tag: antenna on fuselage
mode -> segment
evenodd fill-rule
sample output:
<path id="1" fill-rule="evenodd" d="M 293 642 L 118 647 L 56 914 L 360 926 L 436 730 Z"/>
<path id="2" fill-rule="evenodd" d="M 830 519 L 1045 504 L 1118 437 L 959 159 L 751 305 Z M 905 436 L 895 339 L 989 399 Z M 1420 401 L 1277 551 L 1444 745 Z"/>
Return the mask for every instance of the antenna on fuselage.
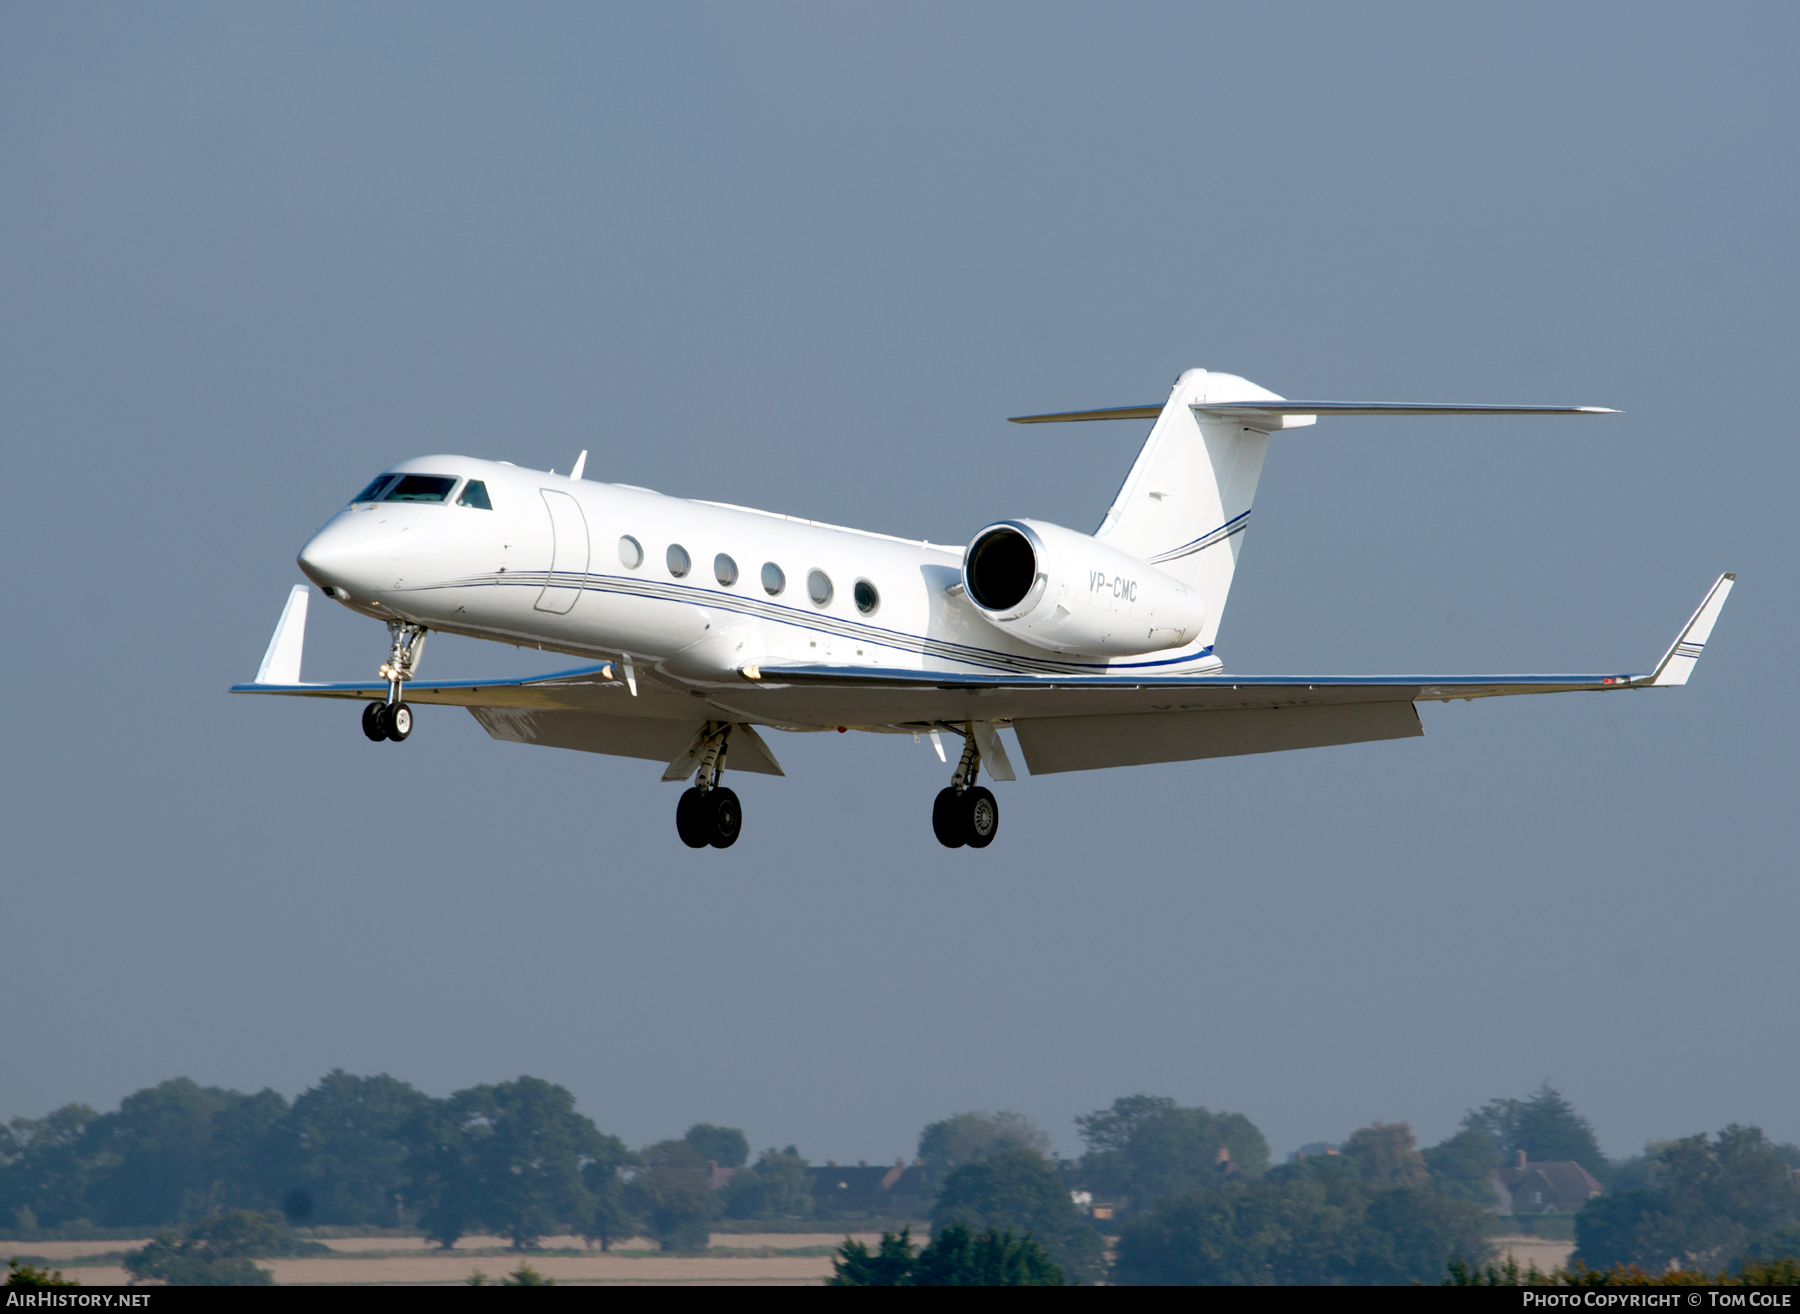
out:
<path id="1" fill-rule="evenodd" d="M 569 477 L 574 480 L 582 479 L 588 453 L 586 449 L 583 449 L 573 466 Z"/>

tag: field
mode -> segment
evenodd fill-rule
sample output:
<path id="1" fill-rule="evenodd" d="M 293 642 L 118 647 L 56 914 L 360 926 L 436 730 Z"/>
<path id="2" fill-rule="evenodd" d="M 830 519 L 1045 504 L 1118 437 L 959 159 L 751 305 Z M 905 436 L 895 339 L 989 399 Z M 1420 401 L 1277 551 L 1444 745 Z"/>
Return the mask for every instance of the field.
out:
<path id="1" fill-rule="evenodd" d="M 466 1283 L 478 1269 L 496 1282 L 525 1259 L 540 1273 L 566 1285 L 816 1285 L 832 1273 L 830 1252 L 845 1239 L 843 1232 L 717 1235 L 710 1251 L 698 1256 L 665 1256 L 646 1238 L 618 1244 L 610 1254 L 586 1250 L 579 1237 L 545 1237 L 541 1251 L 523 1256 L 509 1249 L 504 1237 L 467 1236 L 449 1253 L 427 1244 L 423 1238 L 381 1237 L 330 1239 L 331 1255 L 257 1261 L 282 1285 L 454 1285 Z M 17 1254 L 64 1270 L 66 1275 L 87 1285 L 123 1285 L 130 1277 L 121 1266 L 122 1254 L 143 1241 L 0 1242 L 0 1262 Z M 873 1245 L 880 1235 L 860 1235 Z"/>

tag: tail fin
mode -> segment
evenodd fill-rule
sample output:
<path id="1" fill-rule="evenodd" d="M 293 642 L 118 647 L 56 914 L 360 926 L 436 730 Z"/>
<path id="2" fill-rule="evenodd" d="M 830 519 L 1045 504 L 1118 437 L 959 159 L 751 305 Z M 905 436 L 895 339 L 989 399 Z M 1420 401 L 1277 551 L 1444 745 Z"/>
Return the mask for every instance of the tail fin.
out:
<path id="1" fill-rule="evenodd" d="M 1156 423 L 1095 537 L 1154 565 L 1200 592 L 1207 612 L 1198 643 L 1209 647 L 1216 638 L 1271 432 L 1314 424 L 1318 415 L 1585 415 L 1618 413 L 1601 407 L 1320 401 L 1289 401 L 1237 376 L 1192 369 L 1180 375 L 1166 404 L 1012 417 L 1015 424 L 1155 418 Z M 1684 679 L 1686 666 L 1668 665 L 1668 669 Z M 1671 650 L 1678 662 L 1688 655 Z"/>
<path id="2" fill-rule="evenodd" d="M 1096 536 L 1199 590 L 1206 610 L 1200 645 L 1214 643 L 1233 577 L 1272 429 L 1313 423 L 1311 416 L 1229 415 L 1194 410 L 1206 402 L 1280 401 L 1277 395 L 1236 376 L 1193 369 L 1181 374 Z"/>

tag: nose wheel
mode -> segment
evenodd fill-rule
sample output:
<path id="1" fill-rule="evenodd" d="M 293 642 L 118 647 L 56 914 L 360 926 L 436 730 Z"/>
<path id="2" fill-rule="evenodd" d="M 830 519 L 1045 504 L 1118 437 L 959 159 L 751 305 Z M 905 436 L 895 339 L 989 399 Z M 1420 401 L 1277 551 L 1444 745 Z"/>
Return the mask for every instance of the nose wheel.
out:
<path id="1" fill-rule="evenodd" d="M 408 738 L 413 729 L 413 712 L 409 705 L 403 702 L 392 704 L 373 702 L 365 706 L 362 716 L 362 726 L 365 736 L 372 741 L 390 740 L 394 742 L 401 742 Z"/>
<path id="2" fill-rule="evenodd" d="M 714 729 L 710 727 L 694 786 L 685 791 L 678 803 L 676 821 L 679 838 L 690 848 L 727 848 L 736 842 L 742 827 L 742 807 L 735 792 L 718 784 L 723 772 L 730 725 L 726 723 Z"/>
<path id="3" fill-rule="evenodd" d="M 427 632 L 424 627 L 409 622 L 389 621 L 391 641 L 389 660 L 380 667 L 380 674 L 389 684 L 387 700 L 368 703 L 362 712 L 362 730 L 368 740 L 402 742 L 410 736 L 413 728 L 413 710 L 402 698 L 404 682 L 412 678 L 423 648 Z"/>
<path id="4" fill-rule="evenodd" d="M 934 802 L 932 816 L 933 831 L 940 843 L 949 848 L 967 847 L 986 848 L 997 836 L 998 820 L 997 800 L 989 790 L 973 783 L 979 769 L 980 755 L 973 732 L 965 732 L 963 753 L 950 786 L 940 791 Z"/>

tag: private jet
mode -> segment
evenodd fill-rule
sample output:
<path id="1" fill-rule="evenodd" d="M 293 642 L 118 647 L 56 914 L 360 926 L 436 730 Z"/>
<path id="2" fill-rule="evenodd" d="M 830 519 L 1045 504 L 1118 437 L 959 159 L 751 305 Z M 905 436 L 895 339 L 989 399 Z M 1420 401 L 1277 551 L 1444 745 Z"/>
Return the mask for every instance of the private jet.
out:
<path id="1" fill-rule="evenodd" d="M 784 774 L 761 730 L 903 734 L 960 749 L 951 778 L 932 803 L 932 830 L 945 847 L 987 848 L 998 834 L 998 802 L 977 777 L 1017 778 L 1001 729 L 1010 728 L 1031 775 L 1419 737 L 1418 702 L 1576 691 L 1608 692 L 1685 685 L 1736 578 L 1722 574 L 1654 669 L 1640 673 L 1489 675 L 1254 675 L 1229 673 L 1214 646 L 1271 436 L 1327 417 L 1460 415 L 1587 416 L 1617 412 L 1591 407 L 1290 401 L 1230 373 L 1185 371 L 1164 404 L 1014 417 L 1016 423 L 1155 421 L 1106 516 L 1091 535 L 1035 519 L 996 519 L 959 548 L 584 478 L 585 451 L 565 477 L 489 460 L 442 454 L 403 461 L 378 475 L 303 546 L 297 563 L 309 582 L 342 607 L 385 623 L 390 641 L 376 682 L 303 683 L 300 670 L 310 586 L 293 587 L 255 679 L 231 692 L 363 701 L 361 729 L 371 742 L 408 741 L 419 705 L 464 705 L 492 738 L 663 762 L 665 782 L 691 782 L 676 806 L 677 833 L 689 847 L 730 847 L 742 831 L 742 807 L 724 771 Z M 432 631 L 543 649 L 581 663 L 533 678 L 423 681 L 419 664 Z"/>

